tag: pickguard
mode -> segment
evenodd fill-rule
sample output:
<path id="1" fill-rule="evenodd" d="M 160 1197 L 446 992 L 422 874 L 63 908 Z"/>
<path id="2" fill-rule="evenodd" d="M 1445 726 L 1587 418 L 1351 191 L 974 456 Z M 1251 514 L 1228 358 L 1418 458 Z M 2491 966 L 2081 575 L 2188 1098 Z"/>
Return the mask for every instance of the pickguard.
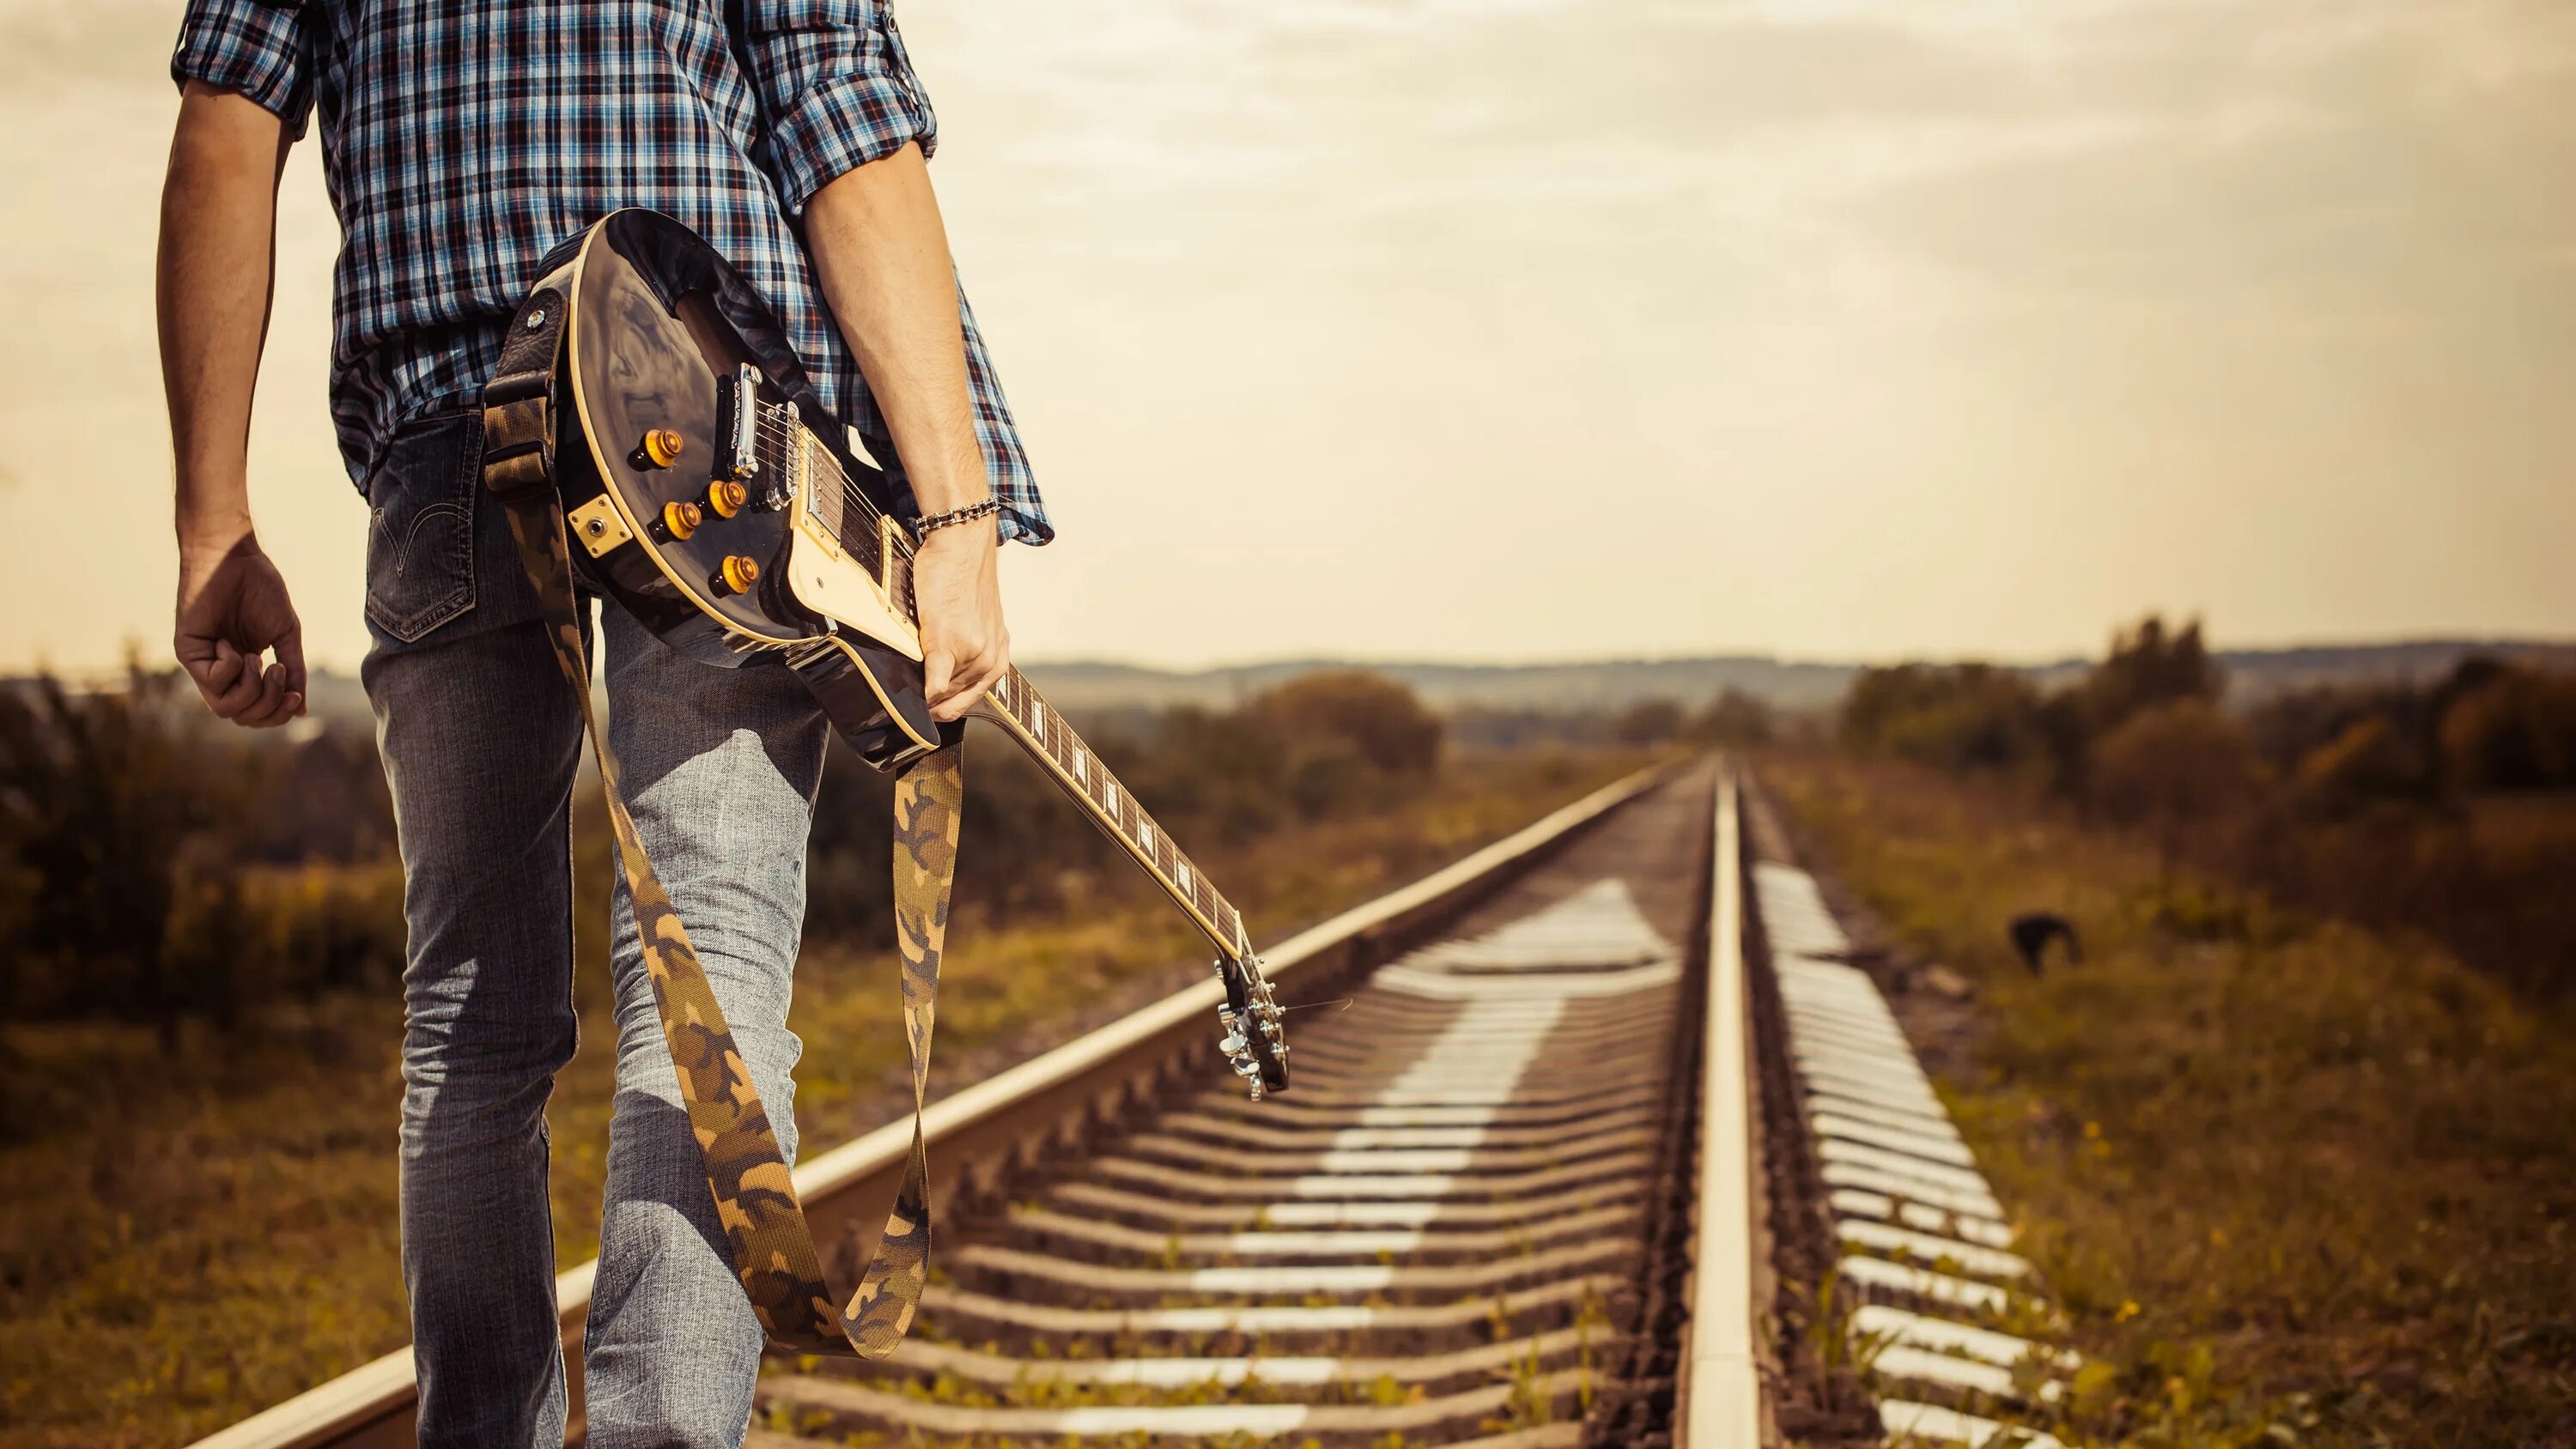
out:
<path id="1" fill-rule="evenodd" d="M 916 627 L 906 613 L 892 602 L 883 584 L 840 541 L 814 509 L 810 483 L 795 502 L 789 552 L 788 581 L 797 600 L 807 608 L 875 640 L 917 662 L 924 658 Z M 880 519 L 879 559 L 895 557 L 894 540 L 881 531 L 893 526 Z"/>

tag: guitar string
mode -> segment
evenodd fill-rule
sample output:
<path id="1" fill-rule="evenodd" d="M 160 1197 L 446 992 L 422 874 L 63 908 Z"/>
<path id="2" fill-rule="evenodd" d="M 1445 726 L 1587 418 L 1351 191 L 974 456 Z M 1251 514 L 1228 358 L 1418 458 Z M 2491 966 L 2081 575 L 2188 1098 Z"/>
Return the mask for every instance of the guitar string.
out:
<path id="1" fill-rule="evenodd" d="M 1156 844 L 1145 848 L 1161 869 L 1161 857 L 1166 850 L 1173 860 L 1166 876 L 1185 873 L 1191 885 L 1183 888 L 1194 900 L 1202 889 L 1211 898 L 1205 909 L 1212 918 L 1222 914 L 1234 916 L 1239 934 L 1240 912 L 1216 890 L 1203 873 L 1135 801 L 1132 792 L 1120 787 L 1137 819 L 1134 833 L 1115 811 L 1092 795 L 1088 779 L 1079 781 L 1084 794 L 1119 826 L 1121 834 L 1133 839 L 1135 833 L 1150 829 Z M 839 483 L 845 501 L 856 502 L 870 525 L 882 524 L 888 517 L 843 469 L 838 458 L 819 444 L 805 461 L 825 471 L 831 481 Z M 812 432 L 800 422 L 764 410 L 755 429 L 760 437 L 786 451 L 801 448 Z M 908 562 L 918 557 L 910 532 L 899 524 L 891 533 L 896 554 Z M 1068 739 L 1095 761 L 1098 753 L 1076 737 Z M 1052 754 L 1060 754 L 1063 748 L 1051 739 L 1041 738 L 1040 744 Z M 1105 782 L 1116 780 L 1103 764 L 1099 771 Z M 1042 736 L 1051 733 L 1041 726 L 1034 732 Z M 909 597 L 903 602 L 917 609 L 917 602 Z M 910 577 L 906 577 L 906 594 L 910 593 Z M 848 544 L 846 529 L 841 539 Z"/>
<path id="2" fill-rule="evenodd" d="M 888 517 L 842 469 L 838 459 L 826 448 L 820 448 L 816 463 L 828 472 L 831 479 L 839 483 L 846 499 L 857 502 L 871 524 L 884 522 Z M 764 437 L 787 448 L 796 448 L 811 431 L 777 417 L 763 417 L 760 427 Z M 914 546 L 909 530 L 899 527 L 895 535 L 898 551 L 906 558 L 914 557 Z"/>
<path id="3" fill-rule="evenodd" d="M 813 461 L 840 485 L 844 501 L 857 503 L 868 525 L 880 525 L 888 518 L 843 470 L 827 449 L 817 449 L 821 456 Z M 781 419 L 764 416 L 759 425 L 761 436 L 785 449 L 795 449 L 803 443 L 803 431 Z M 898 526 L 893 535 L 898 556 L 908 560 L 915 556 L 909 531 Z M 850 537 L 844 529 L 841 540 L 847 545 Z"/>

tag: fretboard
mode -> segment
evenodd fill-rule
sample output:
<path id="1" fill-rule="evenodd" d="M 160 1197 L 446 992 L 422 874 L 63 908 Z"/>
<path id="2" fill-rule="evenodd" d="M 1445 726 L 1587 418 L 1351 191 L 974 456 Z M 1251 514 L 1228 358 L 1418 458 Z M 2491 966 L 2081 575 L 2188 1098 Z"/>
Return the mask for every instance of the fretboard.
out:
<path id="1" fill-rule="evenodd" d="M 988 694 L 988 706 L 1004 726 L 1013 730 L 1049 772 L 1099 824 L 1123 842 L 1224 951 L 1234 952 L 1246 944 L 1238 913 L 1052 707 L 1043 699 L 1016 667 L 1008 668 Z"/>

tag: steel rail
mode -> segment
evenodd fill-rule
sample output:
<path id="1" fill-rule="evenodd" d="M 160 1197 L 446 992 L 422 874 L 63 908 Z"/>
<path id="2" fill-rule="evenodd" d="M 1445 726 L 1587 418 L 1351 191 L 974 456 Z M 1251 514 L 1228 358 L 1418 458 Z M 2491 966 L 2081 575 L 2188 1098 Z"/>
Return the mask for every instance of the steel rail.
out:
<path id="1" fill-rule="evenodd" d="M 1087 1128 L 1188 1072 L 1214 1077 L 1214 1014 L 1223 990 L 1213 976 L 933 1104 L 924 1119 L 940 1196 L 973 1192 L 1054 1145 L 1075 1143 Z M 1344 980 L 1458 914 L 1615 810 L 1668 779 L 1682 766 L 1667 763 L 1637 771 L 1408 886 L 1358 906 L 1288 939 L 1266 955 L 1266 972 L 1291 1004 L 1329 998 Z M 408 1345 L 198 1442 L 194 1449 L 387 1449 L 414 1444 L 415 1374 Z M 898 1120 L 799 1165 L 793 1179 L 819 1241 L 850 1243 L 863 1256 L 905 1169 L 910 1124 Z M 572 1400 L 571 1432 L 579 1433 L 581 1345 L 596 1261 L 560 1274 L 556 1293 Z"/>
<path id="2" fill-rule="evenodd" d="M 1676 1394 L 1676 1443 L 1679 1449 L 1751 1449 L 1761 1443 L 1761 1391 L 1755 1355 L 1752 1118 L 1744 944 L 1744 882 L 1738 788 L 1732 770 L 1721 770 L 1715 816 L 1713 908 L 1706 993 L 1696 1215 L 1690 1313 Z"/>

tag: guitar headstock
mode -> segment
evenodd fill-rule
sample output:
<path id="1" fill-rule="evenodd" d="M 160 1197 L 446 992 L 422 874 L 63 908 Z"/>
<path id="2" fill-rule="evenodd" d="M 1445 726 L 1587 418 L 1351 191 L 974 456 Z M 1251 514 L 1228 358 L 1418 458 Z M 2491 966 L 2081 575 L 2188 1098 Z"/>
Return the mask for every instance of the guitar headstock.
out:
<path id="1" fill-rule="evenodd" d="M 1220 956 L 1213 965 L 1224 986 L 1226 999 L 1217 1012 L 1225 1031 L 1219 1045 L 1253 1101 L 1260 1101 L 1266 1093 L 1287 1091 L 1289 1082 L 1286 1060 L 1289 1052 L 1282 1011 L 1262 970 L 1259 957 L 1247 950 L 1238 955 Z"/>

